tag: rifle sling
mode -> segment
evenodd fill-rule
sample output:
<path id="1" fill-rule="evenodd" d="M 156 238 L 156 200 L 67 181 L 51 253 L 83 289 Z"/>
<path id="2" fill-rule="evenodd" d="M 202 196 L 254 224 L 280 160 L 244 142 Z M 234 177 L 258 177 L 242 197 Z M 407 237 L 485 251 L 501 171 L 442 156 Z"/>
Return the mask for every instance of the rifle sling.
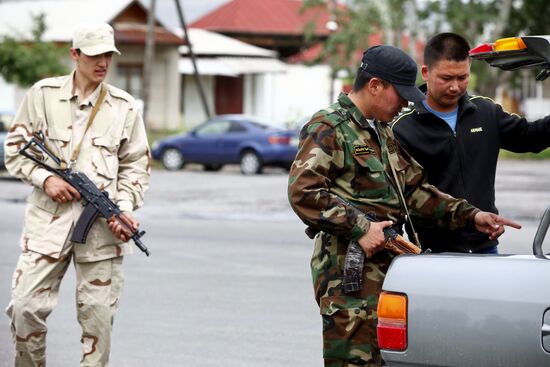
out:
<path id="1" fill-rule="evenodd" d="M 83 143 L 85 136 L 87 132 L 91 126 L 99 110 L 101 105 L 103 102 L 106 95 L 107 90 L 102 83 L 101 86 L 101 90 L 98 99 L 94 105 L 87 123 L 82 137 L 80 141 L 74 150 L 70 159 L 69 167 L 76 161 L 80 153 L 82 143 Z M 68 167 L 60 167 L 64 169 Z"/>
<path id="2" fill-rule="evenodd" d="M 414 236 L 414 240 L 417 246 L 421 247 L 419 239 L 416 231 L 413 225 L 407 205 L 398 180 L 397 174 L 393 165 L 391 161 L 392 160 L 388 158 L 389 164 L 390 165 L 395 182 L 395 185 L 399 194 L 399 197 L 405 210 L 406 214 L 406 218 L 410 225 Z"/>

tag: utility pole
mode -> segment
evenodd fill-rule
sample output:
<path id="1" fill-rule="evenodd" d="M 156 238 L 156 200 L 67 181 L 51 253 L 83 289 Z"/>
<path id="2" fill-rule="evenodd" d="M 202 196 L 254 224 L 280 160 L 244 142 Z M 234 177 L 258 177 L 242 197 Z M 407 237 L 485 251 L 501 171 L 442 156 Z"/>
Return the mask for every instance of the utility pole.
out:
<path id="1" fill-rule="evenodd" d="M 417 53 L 416 47 L 418 35 L 417 31 L 419 27 L 418 26 L 418 10 L 417 6 L 416 1 L 412 0 L 407 0 L 403 5 L 405 13 L 411 15 L 405 18 L 405 29 L 409 31 L 409 37 L 408 52 L 415 62 L 417 61 Z"/>
<path id="2" fill-rule="evenodd" d="M 209 109 L 203 87 L 202 80 L 197 68 L 195 55 L 192 48 L 192 44 L 190 39 L 188 35 L 188 32 L 182 8 L 180 4 L 179 0 L 175 0 L 175 2 L 181 27 L 184 33 L 184 36 L 187 43 L 190 57 L 192 62 L 194 73 L 195 80 L 197 85 L 203 108 L 206 115 L 209 120 L 212 117 Z"/>
<path id="3" fill-rule="evenodd" d="M 337 31 L 339 26 L 336 20 L 336 14 L 335 16 L 336 8 L 336 0 L 328 0 L 329 19 L 325 25 L 325 28 L 328 29 L 331 34 Z M 335 90 L 334 86 L 336 77 L 336 73 L 335 66 L 337 64 L 332 63 L 330 66 L 330 76 L 329 99 L 329 105 L 333 103 L 334 99 L 334 94 Z M 330 57 L 338 57 L 338 55 L 334 55 Z"/>
<path id="4" fill-rule="evenodd" d="M 154 58 L 155 14 L 156 0 L 150 0 L 150 5 L 148 13 L 147 28 L 144 62 L 144 68 L 142 96 L 144 103 L 144 112 L 143 110 L 145 124 L 148 126 L 150 121 L 149 121 L 151 93 L 150 94 Z"/>

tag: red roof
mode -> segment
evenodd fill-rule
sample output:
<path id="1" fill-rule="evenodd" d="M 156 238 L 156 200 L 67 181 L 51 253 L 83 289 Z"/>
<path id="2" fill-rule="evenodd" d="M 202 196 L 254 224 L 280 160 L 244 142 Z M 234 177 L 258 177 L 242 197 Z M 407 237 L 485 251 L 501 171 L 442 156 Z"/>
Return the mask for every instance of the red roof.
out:
<path id="1" fill-rule="evenodd" d="M 323 46 L 322 43 L 318 43 L 286 59 L 287 62 L 292 63 L 311 63 L 317 60 L 320 56 L 323 50 Z M 372 46 L 383 44 L 382 32 L 371 34 L 368 37 L 367 45 L 362 49 L 355 52 L 352 58 L 354 60 L 349 60 L 352 65 L 359 64 L 360 60 L 361 60 L 363 51 Z M 425 45 L 422 41 L 417 40 L 415 45 L 416 61 L 422 64 L 422 59 Z M 401 48 L 408 51 L 410 39 L 408 35 L 402 35 Z"/>
<path id="2" fill-rule="evenodd" d="M 147 30 L 142 27 L 125 27 L 121 29 L 115 25 L 115 38 L 117 42 L 132 44 L 146 44 Z M 160 45 L 177 45 L 177 46 L 185 44 L 184 40 L 171 32 L 163 28 L 156 27 L 154 34 L 155 44 Z"/>
<path id="3" fill-rule="evenodd" d="M 281 35 L 303 35 L 306 24 L 310 21 L 315 21 L 315 36 L 328 36 L 329 32 L 325 25 L 329 19 L 330 14 L 326 6 L 322 6 L 300 11 L 302 4 L 302 0 L 232 0 L 192 23 L 189 27 L 205 29 L 216 32 L 270 34 Z"/>

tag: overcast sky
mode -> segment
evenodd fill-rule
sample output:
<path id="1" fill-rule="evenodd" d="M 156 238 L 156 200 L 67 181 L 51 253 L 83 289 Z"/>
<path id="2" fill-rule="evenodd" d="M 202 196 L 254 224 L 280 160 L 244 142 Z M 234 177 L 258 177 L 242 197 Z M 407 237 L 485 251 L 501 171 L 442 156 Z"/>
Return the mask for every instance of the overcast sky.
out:
<path id="1" fill-rule="evenodd" d="M 229 1 L 230 0 L 179 0 L 184 12 L 185 19 L 188 24 L 217 7 Z M 171 28 L 179 28 L 180 26 L 175 3 L 175 0 L 156 0 L 156 13 L 158 18 L 167 26 Z M 150 0 L 138 0 L 149 8 Z M 0 2 L 14 2 L 19 0 L 0 0 Z"/>
<path id="2" fill-rule="evenodd" d="M 179 0 L 184 12 L 185 19 L 188 24 L 197 19 L 203 15 L 225 3 L 230 0 Z M 156 5 L 156 13 L 158 18 L 165 23 L 166 26 L 173 28 L 180 27 L 174 0 L 157 0 Z M 150 0 L 139 0 L 144 4 L 148 6 L 150 4 Z"/>

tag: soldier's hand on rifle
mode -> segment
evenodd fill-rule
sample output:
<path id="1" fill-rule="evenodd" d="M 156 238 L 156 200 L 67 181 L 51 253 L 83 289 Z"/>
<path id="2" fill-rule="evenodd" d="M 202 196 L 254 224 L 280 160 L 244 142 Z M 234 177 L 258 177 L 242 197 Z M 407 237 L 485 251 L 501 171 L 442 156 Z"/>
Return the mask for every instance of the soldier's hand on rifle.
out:
<path id="1" fill-rule="evenodd" d="M 61 178 L 54 175 L 50 176 L 44 181 L 43 188 L 47 195 L 55 201 L 60 204 L 68 202 L 74 199 L 80 200 L 80 195 L 78 191 L 64 180 Z"/>
<path id="2" fill-rule="evenodd" d="M 371 222 L 370 227 L 367 233 L 358 240 L 359 245 L 362 247 L 366 254 L 367 258 L 369 258 L 379 251 L 384 249 L 385 238 L 383 230 L 387 227 L 392 225 L 394 223 L 391 221 L 384 221 L 380 222 Z"/>
<path id="3" fill-rule="evenodd" d="M 108 221 L 109 228 L 116 237 L 124 241 L 128 241 L 131 236 L 137 229 L 140 223 L 133 217 L 131 213 L 127 212 L 123 212 L 119 217 L 112 216 Z"/>
<path id="4" fill-rule="evenodd" d="M 513 228 L 520 229 L 521 225 L 498 215 L 490 212 L 478 212 L 474 218 L 475 222 L 475 226 L 477 230 L 484 233 L 489 234 L 489 239 L 493 240 L 497 238 L 504 233 L 505 229 L 504 226 L 509 226 Z"/>

